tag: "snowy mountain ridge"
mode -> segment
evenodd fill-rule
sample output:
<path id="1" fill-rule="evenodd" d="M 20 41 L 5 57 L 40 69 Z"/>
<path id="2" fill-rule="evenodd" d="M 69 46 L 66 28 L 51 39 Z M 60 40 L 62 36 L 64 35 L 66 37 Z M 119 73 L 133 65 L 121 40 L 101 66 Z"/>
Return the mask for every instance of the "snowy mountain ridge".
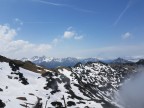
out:
<path id="1" fill-rule="evenodd" d="M 49 68 L 55 68 L 59 66 L 73 66 L 77 63 L 79 62 L 84 63 L 86 63 L 90 61 L 93 62 L 100 61 L 96 58 L 77 58 L 71 57 L 63 58 L 59 58 L 49 57 L 43 56 L 41 57 L 35 56 L 29 59 L 27 58 L 23 58 L 20 60 L 25 61 L 30 61 L 38 65 L 39 65 Z"/>
<path id="2" fill-rule="evenodd" d="M 0 82 L 0 101 L 1 99 L 0 106 L 5 104 L 5 108 L 25 108 L 23 107 L 37 108 L 36 105 L 37 105 L 41 108 L 65 108 L 67 105 L 67 108 L 76 108 L 74 107 L 83 108 L 120 108 L 114 100 L 114 94 L 119 88 L 122 84 L 123 80 L 129 78 L 132 73 L 135 73 L 135 65 L 120 65 L 114 64 L 110 65 L 100 62 L 89 62 L 85 64 L 79 63 L 72 67 L 60 67 L 53 69 L 43 68 L 37 65 L 32 67 L 37 69 L 26 68 L 30 64 L 26 65 L 24 61 L 22 66 L 18 64 L 21 62 L 17 62 L 13 60 L 5 59 L 1 56 L 0 63 L 0 77 L 1 75 Z M 33 70 L 37 70 L 36 72 Z"/>
<path id="3" fill-rule="evenodd" d="M 88 62 L 96 62 L 101 61 L 105 63 L 109 63 L 107 64 L 111 63 L 116 64 L 114 63 L 121 64 L 130 63 L 134 63 L 140 60 L 142 58 L 134 57 L 136 58 L 132 57 L 119 58 L 113 59 L 104 59 L 100 58 L 102 59 L 92 58 L 79 58 L 81 57 L 77 58 L 71 57 L 64 58 L 60 58 L 48 57 L 44 56 L 38 57 L 40 56 L 35 56 L 29 59 L 27 58 L 23 58 L 20 60 L 25 61 L 30 61 L 38 65 L 43 66 L 49 68 L 55 68 L 61 66 L 71 66 L 69 67 L 73 66 L 79 62 L 82 62 L 80 63 L 84 64 Z"/>

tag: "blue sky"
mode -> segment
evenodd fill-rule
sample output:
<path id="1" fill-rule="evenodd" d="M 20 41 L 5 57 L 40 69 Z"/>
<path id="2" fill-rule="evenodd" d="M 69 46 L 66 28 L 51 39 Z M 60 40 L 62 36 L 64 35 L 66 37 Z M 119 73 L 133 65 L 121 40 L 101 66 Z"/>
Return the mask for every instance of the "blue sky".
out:
<path id="1" fill-rule="evenodd" d="M 40 56 L 44 55 L 52 57 L 87 57 L 108 58 L 130 56 L 144 56 L 144 1 L 142 0 L 0 0 L 0 53 L 3 55 L 14 58 L 29 57 L 36 55 Z"/>

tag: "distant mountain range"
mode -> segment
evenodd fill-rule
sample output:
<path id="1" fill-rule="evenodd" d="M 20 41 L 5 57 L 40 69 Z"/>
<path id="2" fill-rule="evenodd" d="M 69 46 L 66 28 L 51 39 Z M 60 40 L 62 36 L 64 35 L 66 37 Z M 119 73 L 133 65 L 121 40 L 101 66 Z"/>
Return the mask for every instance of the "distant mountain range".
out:
<path id="1" fill-rule="evenodd" d="M 31 58 L 23 58 L 20 60 L 25 61 L 30 61 L 38 65 L 49 68 L 55 68 L 60 66 L 64 66 L 68 67 L 69 66 L 73 66 L 78 63 L 80 63 L 84 64 L 88 62 L 96 62 L 100 61 L 104 63 L 112 64 L 115 63 L 119 64 L 130 63 L 136 62 L 141 58 L 130 58 L 130 57 L 126 59 L 121 58 L 113 59 L 106 60 L 102 60 L 95 58 L 76 58 L 72 57 L 62 58 L 57 58 L 42 56 L 43 57 L 35 56 Z"/>
<path id="2" fill-rule="evenodd" d="M 134 63 L 132 61 L 126 60 L 122 58 L 119 58 L 115 59 L 108 63 L 115 64 L 121 64 L 130 63 Z"/>
<path id="3" fill-rule="evenodd" d="M 52 58 L 44 56 L 40 57 L 36 56 L 33 57 L 29 59 L 27 58 L 23 58 L 20 60 L 25 61 L 30 61 L 38 65 L 43 66 L 49 68 L 55 68 L 60 66 L 64 66 L 68 67 L 69 66 L 73 66 L 79 62 L 82 62 L 80 63 L 84 64 L 90 61 L 91 62 L 95 62 L 100 61 L 96 58 L 83 58 L 85 59 L 81 58 L 68 57 L 66 58 Z"/>

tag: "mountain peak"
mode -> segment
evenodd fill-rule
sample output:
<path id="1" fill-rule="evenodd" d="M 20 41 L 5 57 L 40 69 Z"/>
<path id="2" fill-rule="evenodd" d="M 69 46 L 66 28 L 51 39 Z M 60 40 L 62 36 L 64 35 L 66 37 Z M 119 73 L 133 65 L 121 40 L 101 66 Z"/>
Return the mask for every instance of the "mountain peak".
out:
<path id="1" fill-rule="evenodd" d="M 139 64 L 144 64 L 144 59 L 141 59 L 137 62 L 135 63 Z"/>
<path id="2" fill-rule="evenodd" d="M 132 62 L 119 57 L 119 58 L 116 59 L 111 62 L 113 63 L 120 64 L 131 63 L 132 63 Z"/>

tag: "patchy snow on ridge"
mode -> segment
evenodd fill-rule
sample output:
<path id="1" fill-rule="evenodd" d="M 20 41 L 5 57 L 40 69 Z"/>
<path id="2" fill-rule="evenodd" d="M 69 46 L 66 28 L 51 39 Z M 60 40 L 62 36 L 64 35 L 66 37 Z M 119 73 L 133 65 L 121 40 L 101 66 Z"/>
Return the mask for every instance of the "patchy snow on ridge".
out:
<path id="1" fill-rule="evenodd" d="M 31 108 L 35 105 L 37 101 L 37 97 L 40 98 L 42 98 L 43 107 L 45 107 L 47 100 L 47 107 L 51 107 L 51 108 L 55 107 L 50 103 L 55 102 L 61 102 L 64 107 L 64 102 L 62 99 L 64 95 L 65 97 L 67 102 L 80 103 L 75 106 L 77 107 L 84 108 L 85 106 L 89 106 L 99 108 L 103 108 L 100 103 L 97 103 L 93 101 L 82 93 L 77 86 L 74 86 L 74 84 L 78 84 L 77 80 L 73 81 L 72 80 L 71 73 L 72 72 L 65 69 L 61 70 L 58 71 L 62 74 L 60 74 L 57 76 L 48 76 L 42 77 L 41 74 L 35 73 L 25 69 L 21 68 L 15 71 L 12 71 L 12 70 L 8 63 L 0 62 L 0 88 L 4 91 L 0 91 L 0 98 L 6 105 L 6 107 L 4 108 L 23 108 L 23 105 L 27 105 L 25 104 L 28 103 L 28 106 Z M 50 81 L 53 81 L 57 79 L 61 80 L 60 77 L 64 77 L 61 82 L 61 83 L 56 82 L 56 83 L 58 90 L 56 93 L 53 87 L 55 87 L 55 83 L 52 84 L 52 86 L 48 86 L 48 89 L 44 89 Z M 24 79 L 25 79 L 27 83 L 26 84 L 24 83 L 23 85 L 22 81 Z M 73 94 L 74 92 L 74 98 L 69 98 L 71 97 L 71 93 Z M 70 77 L 70 82 L 65 81 L 66 79 L 67 81 Z M 49 74 L 53 74 L 55 73 L 49 72 L 47 73 Z M 21 80 L 19 75 L 22 75 L 22 79 Z M 69 86 L 68 83 L 70 83 L 70 88 L 65 86 Z M 82 104 L 81 101 L 79 99 L 80 97 L 82 100 Z M 73 108 L 73 106 L 68 106 L 68 108 L 70 107 Z M 21 99 L 16 99 L 18 98 L 23 98 Z M 48 82 L 46 81 L 49 80 Z"/>
<path id="2" fill-rule="evenodd" d="M 65 107 L 64 101 L 68 108 L 88 108 L 86 107 L 95 108 L 119 108 L 117 104 L 114 101 L 114 94 L 119 88 L 122 84 L 124 79 L 129 78 L 129 74 L 136 72 L 134 67 L 130 65 L 122 65 L 118 64 L 118 65 L 114 64 L 110 65 L 100 62 L 89 62 L 85 64 L 78 63 L 73 67 L 61 67 L 53 69 L 48 69 L 40 70 L 41 67 L 37 65 L 35 66 L 37 71 L 39 70 L 40 73 L 36 73 L 22 68 L 15 61 L 11 60 L 8 63 L 0 62 L 0 99 L 6 106 L 6 108 L 22 108 L 27 105 L 30 108 L 36 108 L 34 107 L 37 103 L 41 103 L 42 107 L 39 108 L 44 108 L 46 105 L 46 108 Z"/>
<path id="3" fill-rule="evenodd" d="M 19 104 L 25 104 L 25 102 L 32 103 L 30 104 L 35 104 L 37 101 L 37 96 L 40 97 L 40 98 L 45 96 L 46 90 L 43 89 L 43 87 L 45 83 L 45 78 L 42 78 L 41 75 L 27 70 L 20 68 L 20 70 L 28 81 L 29 83 L 28 85 L 24 85 L 19 81 L 18 80 L 16 75 L 11 75 L 12 70 L 11 69 L 8 64 L 9 63 L 1 63 L 0 61 L 0 69 L 1 67 L 0 74 L 0 88 L 4 90 L 1 92 L 0 93 L 0 100 L 1 98 L 6 105 L 6 108 L 24 108 Z M 16 99 L 18 97 L 26 97 L 27 101 L 24 101 Z M 29 95 L 31 93 L 35 95 Z M 45 100 L 42 101 L 45 102 Z M 37 78 L 40 77 L 39 79 Z"/>

